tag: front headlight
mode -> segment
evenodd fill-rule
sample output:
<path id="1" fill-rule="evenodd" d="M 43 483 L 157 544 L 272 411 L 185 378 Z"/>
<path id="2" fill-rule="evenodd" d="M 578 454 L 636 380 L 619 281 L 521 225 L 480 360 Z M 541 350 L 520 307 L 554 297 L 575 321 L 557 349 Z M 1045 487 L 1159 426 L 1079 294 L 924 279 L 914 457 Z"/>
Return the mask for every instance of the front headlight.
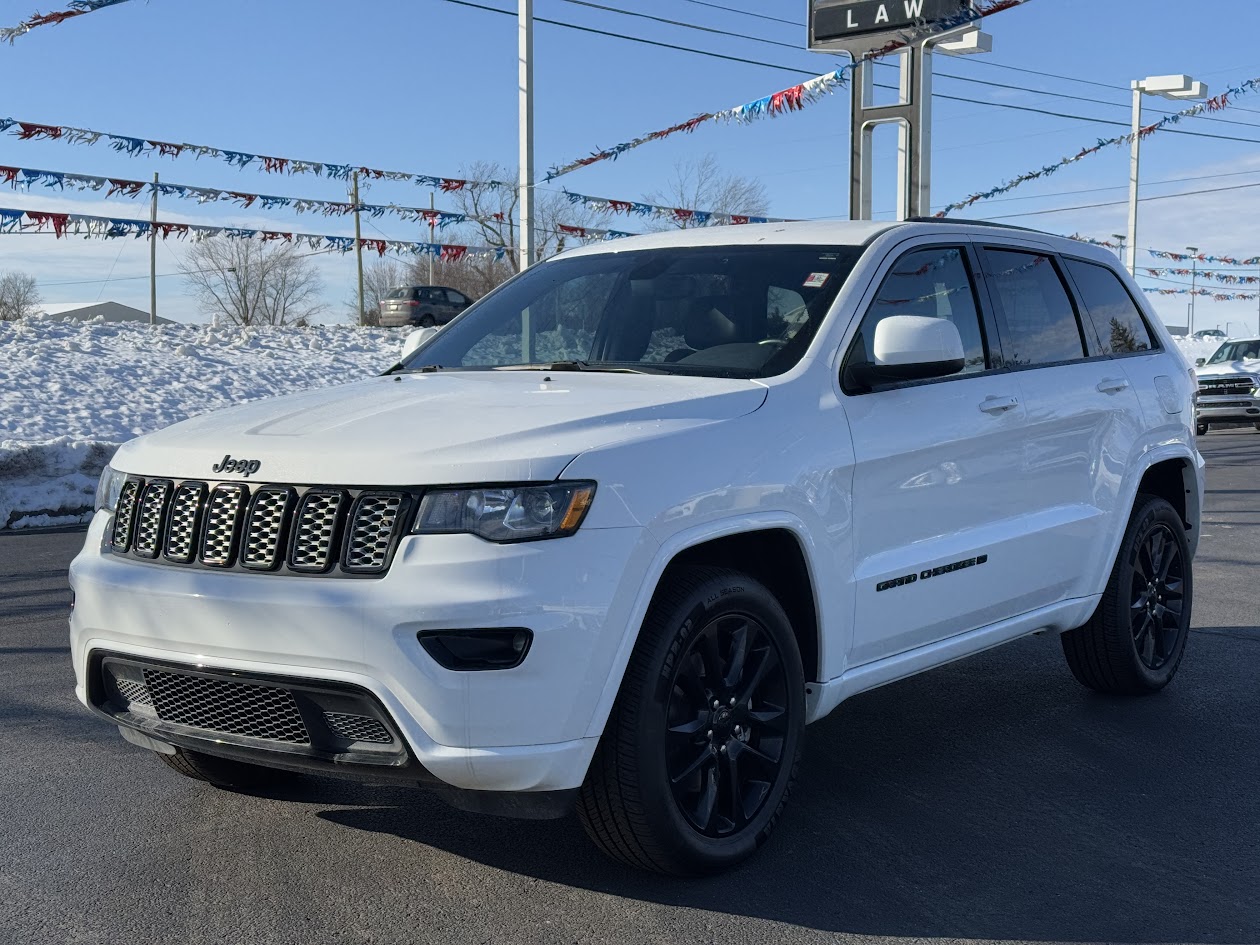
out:
<path id="1" fill-rule="evenodd" d="M 595 482 L 558 482 L 546 485 L 502 487 L 496 486 L 430 491 L 423 497 L 413 532 L 417 534 L 470 533 L 492 542 L 504 543 L 564 537 L 576 533 L 592 502 L 596 487 Z"/>
<path id="2" fill-rule="evenodd" d="M 94 506 L 95 511 L 105 510 L 109 512 L 115 512 L 122 487 L 127 477 L 125 473 L 118 472 L 107 465 L 104 469 L 97 487 Z"/>

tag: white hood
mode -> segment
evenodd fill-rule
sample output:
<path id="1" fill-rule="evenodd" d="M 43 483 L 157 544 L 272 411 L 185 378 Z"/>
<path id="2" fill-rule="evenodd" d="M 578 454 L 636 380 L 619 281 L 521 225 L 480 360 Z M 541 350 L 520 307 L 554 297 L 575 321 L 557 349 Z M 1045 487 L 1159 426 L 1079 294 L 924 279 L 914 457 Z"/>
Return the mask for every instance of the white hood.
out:
<path id="1" fill-rule="evenodd" d="M 1249 359 L 1203 365 L 1195 368 L 1196 374 L 1199 378 L 1216 377 L 1225 377 L 1243 374 L 1260 376 L 1260 360 Z"/>
<path id="2" fill-rule="evenodd" d="M 658 375 L 527 371 L 487 371 L 397 375 L 255 402 L 187 420 L 122 445 L 111 464 L 117 469 L 138 475 L 211 480 L 244 480 L 245 474 L 212 471 L 226 458 L 259 464 L 249 481 L 347 485 L 411 485 L 552 480 L 580 453 L 599 446 L 739 417 L 757 410 L 765 402 L 767 387 L 755 381 Z"/>

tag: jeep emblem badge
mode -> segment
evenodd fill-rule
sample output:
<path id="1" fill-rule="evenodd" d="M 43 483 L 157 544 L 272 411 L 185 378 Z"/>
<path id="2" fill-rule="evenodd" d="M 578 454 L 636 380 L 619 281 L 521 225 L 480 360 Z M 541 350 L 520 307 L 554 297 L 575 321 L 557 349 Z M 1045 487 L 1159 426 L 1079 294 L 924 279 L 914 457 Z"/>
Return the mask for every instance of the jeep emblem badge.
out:
<path id="1" fill-rule="evenodd" d="M 248 477 L 259 471 L 262 462 L 255 460 L 233 459 L 229 453 L 217 464 L 212 467 L 212 473 L 239 473 Z"/>

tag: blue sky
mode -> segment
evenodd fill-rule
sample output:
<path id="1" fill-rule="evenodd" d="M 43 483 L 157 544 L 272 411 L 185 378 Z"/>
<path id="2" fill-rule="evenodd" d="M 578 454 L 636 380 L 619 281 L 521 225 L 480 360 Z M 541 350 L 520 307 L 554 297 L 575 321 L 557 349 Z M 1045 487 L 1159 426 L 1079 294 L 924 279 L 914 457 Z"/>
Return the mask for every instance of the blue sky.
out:
<path id="1" fill-rule="evenodd" d="M 251 152 L 451 176 L 476 159 L 516 163 L 515 19 L 438 0 L 378 0 L 370 4 L 313 0 L 136 0 L 53 27 L 39 28 L 0 52 L 0 83 L 9 93 L 0 111 L 8 117 Z M 939 76 L 936 84 L 933 201 L 945 204 L 1124 129 L 1080 118 L 1127 123 L 1130 79 L 1183 71 L 1207 82 L 1214 93 L 1260 74 L 1255 0 L 1213 0 L 1210 6 L 1165 0 L 1036 0 L 986 22 L 996 41 L 992 56 L 938 60 L 938 72 L 1017 88 L 1003 88 Z M 599 2 L 796 46 L 790 48 L 659 24 L 553 0 L 535 0 L 535 15 L 782 66 L 799 72 L 726 61 L 540 24 L 536 34 L 537 158 L 540 169 L 710 110 L 741 104 L 830 68 L 835 59 L 804 51 L 804 29 L 678 0 L 603 0 Z M 726 170 L 761 179 L 771 195 L 770 213 L 786 217 L 844 216 L 847 212 L 847 92 L 800 113 L 748 126 L 708 126 L 566 176 L 562 183 L 574 191 L 636 200 L 662 185 L 675 163 L 713 153 Z M 34 271 L 49 303 L 111 298 L 147 309 L 148 274 L 145 244 L 0 235 L 0 267 Z M 1182 129 L 1250 141 L 1157 134 L 1144 149 L 1145 195 L 1260 183 L 1260 98 L 1244 97 L 1218 121 L 1194 120 Z M 179 183 L 344 200 L 338 182 L 237 170 L 219 162 L 123 157 L 105 149 L 0 137 L 0 164 L 142 179 L 155 172 Z M 1260 255 L 1260 187 L 1153 202 L 1144 206 L 1141 244 L 1178 250 L 1190 244 L 1221 255 Z M 982 204 L 968 214 L 981 217 L 1125 200 L 1128 152 L 1116 148 L 1015 193 L 1018 200 Z M 163 218 L 332 233 L 349 232 L 342 220 L 278 215 L 169 201 Z M 0 206 L 144 217 L 146 204 L 91 195 L 4 191 Z M 1010 219 L 1014 223 L 1105 238 L 1124 229 L 1124 205 Z M 1256 325 L 1257 304 L 1199 302 L 1197 327 Z M 338 310 L 353 281 L 353 258 L 321 260 L 330 306 Z M 802 1 L 713 0 L 721 5 L 803 22 Z M 184 321 L 198 318 L 175 278 L 162 278 L 159 310 Z M 411 184 L 383 184 L 373 190 L 372 201 L 421 205 L 429 196 Z M 387 218 L 364 235 L 419 239 L 418 227 Z M 0 0 L 0 25 L 14 24 L 34 12 L 32 0 Z M 1159 300 L 1156 305 L 1169 323 L 1185 323 L 1185 299 Z M 180 247 L 159 248 L 159 272 L 173 272 Z M 1089 80 L 1100 86 L 1012 71 L 1009 66 Z M 891 188 L 883 186 L 876 210 L 891 209 Z M 998 105 L 1030 107 L 1074 117 L 1028 113 Z M 509 11 L 512 0 L 478 0 Z M 1162 99 L 1147 99 L 1151 108 L 1174 108 Z"/>

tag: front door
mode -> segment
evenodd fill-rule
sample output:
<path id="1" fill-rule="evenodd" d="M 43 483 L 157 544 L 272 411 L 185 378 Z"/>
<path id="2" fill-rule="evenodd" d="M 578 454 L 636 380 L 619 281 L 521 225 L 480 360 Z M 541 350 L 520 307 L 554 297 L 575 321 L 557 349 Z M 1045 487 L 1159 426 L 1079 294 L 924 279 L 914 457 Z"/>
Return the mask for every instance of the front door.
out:
<path id="1" fill-rule="evenodd" d="M 902 252 L 890 265 L 845 357 L 841 382 L 856 455 L 853 486 L 856 600 L 851 666 L 889 656 L 1015 615 L 1033 553 L 1020 538 L 1030 501 L 1019 475 L 1026 442 L 1026 419 L 1019 379 L 1002 368 L 995 341 L 995 326 L 976 291 L 976 258 L 969 245 L 933 245 Z M 944 318 L 954 322 L 964 342 L 967 363 L 961 373 L 948 378 L 872 390 L 861 388 L 849 367 L 870 359 L 875 324 L 894 314 Z"/>

